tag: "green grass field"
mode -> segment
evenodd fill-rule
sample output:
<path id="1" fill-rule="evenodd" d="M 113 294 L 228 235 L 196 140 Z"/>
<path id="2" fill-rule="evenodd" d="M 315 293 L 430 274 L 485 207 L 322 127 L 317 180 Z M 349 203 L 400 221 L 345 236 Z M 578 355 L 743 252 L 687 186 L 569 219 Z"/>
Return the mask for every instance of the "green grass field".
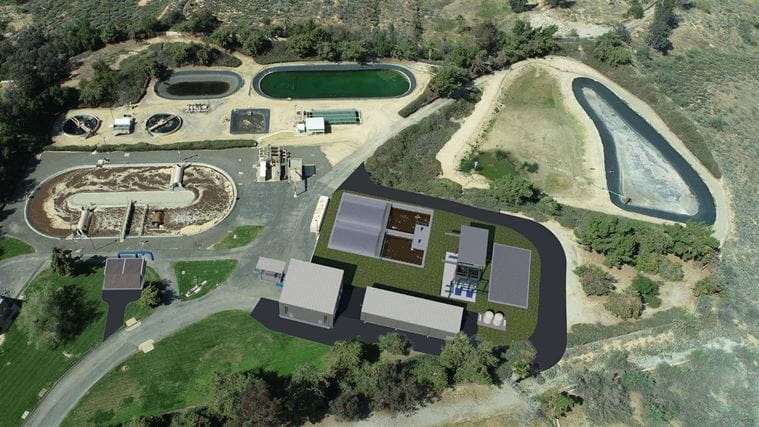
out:
<path id="1" fill-rule="evenodd" d="M 180 292 L 180 297 L 185 300 L 201 297 L 215 288 L 217 284 L 223 283 L 235 269 L 237 264 L 236 260 L 225 259 L 225 260 L 185 261 L 176 262 L 175 266 L 175 272 L 177 279 Z M 200 284 L 206 282 L 199 292 L 189 297 L 185 296 L 186 292 L 197 284 Z"/>
<path id="2" fill-rule="evenodd" d="M 211 396 L 213 373 L 217 371 L 236 372 L 261 369 L 284 375 L 290 374 L 297 368 L 309 362 L 321 365 L 323 356 L 330 347 L 268 330 L 244 311 L 229 311 L 216 314 L 190 326 L 157 343 L 154 351 L 146 354 L 137 353 L 101 379 L 86 395 L 64 421 L 63 426 L 103 425 L 124 422 L 138 416 L 151 416 L 206 403 Z"/>
<path id="3" fill-rule="evenodd" d="M 457 252 L 458 237 L 445 234 L 460 230 L 461 225 L 475 225 L 495 230 L 494 242 L 506 244 L 531 250 L 532 254 L 529 299 L 529 309 L 524 309 L 489 303 L 486 293 L 479 293 L 476 302 L 467 304 L 467 310 L 481 312 L 490 309 L 503 312 L 508 320 L 508 329 L 504 332 L 486 328 L 480 328 L 477 333 L 494 344 L 506 344 L 528 338 L 536 327 L 539 301 L 540 261 L 535 247 L 529 240 L 514 230 L 508 228 L 480 222 L 450 212 L 435 210 L 432 219 L 429 244 L 425 256 L 425 266 L 421 268 L 329 249 L 328 244 L 342 192 L 335 192 L 330 202 L 314 255 L 313 261 L 321 264 L 334 266 L 346 270 L 347 281 L 352 279 L 353 286 L 365 287 L 381 285 L 402 289 L 444 302 L 460 303 L 440 296 L 445 255 L 446 251 Z M 483 278 L 488 280 L 490 273 L 490 265 L 485 270 Z"/>
<path id="4" fill-rule="evenodd" d="M 514 166 L 508 158 L 499 159 L 496 152 L 489 151 L 487 152 L 480 152 L 475 158 L 479 163 L 482 169 L 477 172 L 490 180 L 495 180 L 504 176 L 513 175 L 518 175 L 518 172 Z"/>
<path id="5" fill-rule="evenodd" d="M 251 243 L 260 233 L 263 230 L 264 226 L 258 225 L 244 225 L 237 227 L 233 230 L 229 232 L 225 238 L 212 246 L 212 249 L 230 249 L 245 246 Z"/>
<path id="6" fill-rule="evenodd" d="M 24 411 L 33 409 L 37 404 L 40 391 L 51 387 L 63 373 L 102 341 L 104 330 L 107 305 L 100 299 L 103 279 L 103 268 L 98 268 L 89 274 L 70 277 L 60 276 L 49 270 L 44 271 L 35 278 L 26 291 L 27 295 L 51 283 L 58 286 L 66 284 L 75 284 L 84 288 L 88 299 L 99 302 L 98 316 L 77 338 L 55 349 L 45 348 L 38 348 L 30 342 L 26 334 L 17 327 L 18 323 L 11 325 L 0 348 L 0 391 L 0 426 L 22 425 L 21 416 Z M 135 317 L 141 320 L 153 311 L 136 301 L 127 306 L 125 318 Z M 149 268 L 145 279 L 150 281 L 159 279 L 157 274 Z"/>
<path id="7" fill-rule="evenodd" d="M 1 261 L 18 256 L 35 252 L 34 248 L 25 242 L 21 240 L 11 237 L 5 236 L 0 238 L 0 261 Z"/>

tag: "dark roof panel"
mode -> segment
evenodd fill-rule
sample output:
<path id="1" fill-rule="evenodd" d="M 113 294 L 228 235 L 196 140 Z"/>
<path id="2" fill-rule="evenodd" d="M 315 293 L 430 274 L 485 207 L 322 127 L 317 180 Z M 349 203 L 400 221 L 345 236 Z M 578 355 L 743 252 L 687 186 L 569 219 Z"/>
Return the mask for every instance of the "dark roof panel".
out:
<path id="1" fill-rule="evenodd" d="M 484 267 L 486 263 L 489 235 L 489 231 L 486 229 L 464 225 L 462 225 L 459 242 L 458 261 L 461 263 Z"/>
<path id="2" fill-rule="evenodd" d="M 522 308 L 528 308 L 531 255 L 531 251 L 525 249 L 499 244 L 495 244 L 493 248 L 488 300 L 490 302 Z"/>
<path id="3" fill-rule="evenodd" d="M 390 204 L 385 201 L 356 195 L 345 192 L 342 197 L 328 246 L 331 249 L 372 257 L 379 256 L 389 211 Z"/>
<path id="4" fill-rule="evenodd" d="M 144 275 L 146 267 L 146 261 L 142 258 L 111 258 L 106 260 L 103 287 L 104 290 L 121 290 L 130 289 L 137 290 L 142 289 L 144 280 Z"/>

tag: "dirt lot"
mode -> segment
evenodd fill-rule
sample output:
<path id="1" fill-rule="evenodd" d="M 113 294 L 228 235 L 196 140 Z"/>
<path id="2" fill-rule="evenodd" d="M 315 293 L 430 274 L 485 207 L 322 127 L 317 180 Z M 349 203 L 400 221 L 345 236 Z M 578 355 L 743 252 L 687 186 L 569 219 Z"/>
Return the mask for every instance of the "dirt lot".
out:
<path id="1" fill-rule="evenodd" d="M 416 224 L 421 225 L 429 226 L 430 220 L 430 215 L 420 213 L 402 209 L 392 208 L 389 215 L 388 228 L 394 230 L 412 234 L 414 233 Z"/>
<path id="2" fill-rule="evenodd" d="M 412 239 L 388 235 L 383 250 L 383 257 L 394 260 L 422 266 L 425 251 L 412 249 Z"/>
<path id="3" fill-rule="evenodd" d="M 65 172 L 43 183 L 35 192 L 26 207 L 29 224 L 38 232 L 52 237 L 66 237 L 72 234 L 77 225 L 80 215 L 79 209 L 71 206 L 69 200 L 73 195 L 85 192 L 134 192 L 135 207 L 128 227 L 130 235 L 156 236 L 161 235 L 185 235 L 198 233 L 213 226 L 226 216 L 234 204 L 234 184 L 220 171 L 203 165 L 189 165 L 184 172 L 184 189 L 195 193 L 195 198 L 189 206 L 163 209 L 165 213 L 164 224 L 160 227 L 152 227 L 147 220 L 159 206 L 147 206 L 139 201 L 139 193 L 145 191 L 168 191 L 172 170 L 172 165 L 151 166 L 120 166 L 99 168 L 85 167 Z M 89 235 L 95 237 L 118 236 L 124 223 L 127 207 L 109 207 L 95 207 Z"/>

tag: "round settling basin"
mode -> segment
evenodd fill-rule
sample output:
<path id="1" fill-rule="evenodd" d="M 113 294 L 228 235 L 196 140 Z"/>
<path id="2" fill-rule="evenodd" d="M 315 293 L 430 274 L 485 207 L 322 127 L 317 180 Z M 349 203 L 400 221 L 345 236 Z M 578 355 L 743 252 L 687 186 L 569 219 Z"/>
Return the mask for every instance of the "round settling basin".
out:
<path id="1" fill-rule="evenodd" d="M 223 98 L 231 95 L 241 88 L 243 84 L 243 79 L 236 73 L 228 71 L 179 71 L 174 73 L 169 77 L 159 81 L 154 85 L 154 89 L 157 95 L 163 98 L 177 100 L 190 100 Z"/>
<path id="2" fill-rule="evenodd" d="M 176 132 L 182 126 L 182 120 L 180 116 L 166 113 L 161 113 L 150 116 L 146 122 L 146 130 L 152 135 L 167 135 Z"/>
<path id="3" fill-rule="evenodd" d="M 416 85 L 414 75 L 406 68 L 391 64 L 368 64 L 362 65 L 340 64 L 326 64 L 322 65 L 299 65 L 270 67 L 258 73 L 253 80 L 253 87 L 259 95 L 277 99 L 324 99 L 347 98 L 392 98 L 405 96 L 412 92 Z"/>
<path id="4" fill-rule="evenodd" d="M 81 115 L 76 115 L 65 120 L 62 125 L 62 132 L 68 136 L 83 136 L 86 134 L 96 132 L 101 123 L 100 119 L 98 117 L 91 115 L 83 114 Z"/>

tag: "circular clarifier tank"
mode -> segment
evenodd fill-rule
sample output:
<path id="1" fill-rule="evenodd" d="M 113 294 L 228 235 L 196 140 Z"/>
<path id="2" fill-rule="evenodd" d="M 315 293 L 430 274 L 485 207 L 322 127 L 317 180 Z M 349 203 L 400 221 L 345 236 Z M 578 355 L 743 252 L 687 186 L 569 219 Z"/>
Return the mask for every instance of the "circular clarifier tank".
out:
<path id="1" fill-rule="evenodd" d="M 159 113 L 150 116 L 146 122 L 146 130 L 152 135 L 166 135 L 174 133 L 181 128 L 183 122 L 181 117 L 177 115 L 166 113 Z"/>
<path id="2" fill-rule="evenodd" d="M 102 121 L 97 116 L 86 114 L 80 114 L 67 118 L 62 125 L 62 132 L 68 136 L 81 137 L 86 135 L 95 133 L 98 129 Z"/>

